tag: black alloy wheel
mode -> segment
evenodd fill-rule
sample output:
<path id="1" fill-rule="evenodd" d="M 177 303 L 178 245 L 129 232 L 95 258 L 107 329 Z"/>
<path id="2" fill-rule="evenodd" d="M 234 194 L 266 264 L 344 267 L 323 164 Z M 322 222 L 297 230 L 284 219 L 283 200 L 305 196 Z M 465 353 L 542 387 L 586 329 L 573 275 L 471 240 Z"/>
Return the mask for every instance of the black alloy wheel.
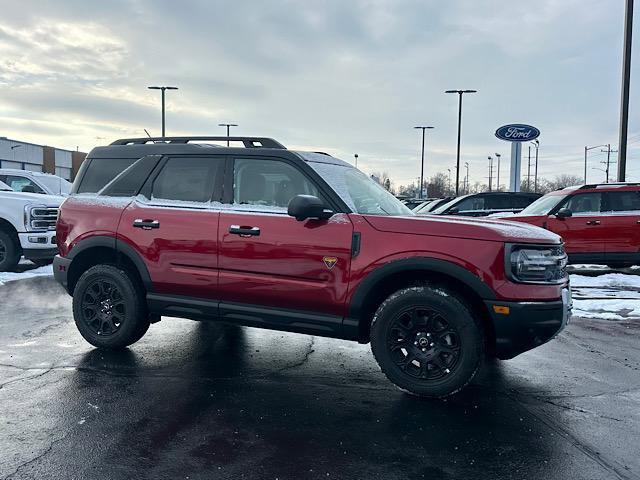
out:
<path id="1" fill-rule="evenodd" d="M 109 280 L 98 279 L 94 281 L 88 286 L 84 292 L 81 304 L 81 308 L 83 320 L 89 328 L 92 331 L 97 335 L 106 336 L 115 334 L 121 326 L 125 318 L 126 312 L 126 308 L 124 299 L 116 284 Z"/>

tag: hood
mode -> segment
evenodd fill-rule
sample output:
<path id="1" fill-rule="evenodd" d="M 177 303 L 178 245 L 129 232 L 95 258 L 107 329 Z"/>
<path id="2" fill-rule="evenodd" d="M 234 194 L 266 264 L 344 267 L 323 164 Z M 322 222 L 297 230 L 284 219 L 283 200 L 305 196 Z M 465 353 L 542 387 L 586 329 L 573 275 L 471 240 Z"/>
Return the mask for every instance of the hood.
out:
<path id="1" fill-rule="evenodd" d="M 30 202 L 48 206 L 59 206 L 65 199 L 65 197 L 54 195 L 47 195 L 32 193 L 24 192 L 6 191 L 2 190 L 4 191 L 0 191 L 0 198 L 12 199 Z"/>
<path id="2" fill-rule="evenodd" d="M 547 230 L 531 225 L 503 220 L 470 218 L 466 217 L 419 216 L 408 217 L 363 216 L 377 230 L 397 233 L 462 238 L 490 241 L 532 243 L 561 243 L 561 237 Z"/>

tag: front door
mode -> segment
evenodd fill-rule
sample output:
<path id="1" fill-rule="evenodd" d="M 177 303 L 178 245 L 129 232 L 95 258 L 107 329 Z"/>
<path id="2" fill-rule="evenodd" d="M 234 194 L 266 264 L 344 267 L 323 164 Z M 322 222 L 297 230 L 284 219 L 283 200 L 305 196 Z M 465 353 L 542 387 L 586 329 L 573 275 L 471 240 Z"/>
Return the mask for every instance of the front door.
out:
<path id="1" fill-rule="evenodd" d="M 551 214 L 548 219 L 548 228 L 563 238 L 567 253 L 574 256 L 573 261 L 590 261 L 599 262 L 604 260 L 605 245 L 608 235 L 601 213 L 602 193 L 598 192 L 590 192 L 586 193 L 579 193 L 571 196 L 558 208 L 567 208 L 572 212 L 572 216 L 560 219 Z"/>
<path id="2" fill-rule="evenodd" d="M 219 286 L 222 315 L 226 310 L 232 319 L 234 310 L 243 319 L 258 319 L 261 315 L 259 309 L 250 313 L 246 304 L 283 310 L 306 310 L 331 316 L 342 316 L 347 293 L 353 226 L 347 214 L 337 214 L 329 220 L 313 220 L 298 221 L 287 215 L 287 206 L 291 198 L 300 193 L 322 197 L 313 182 L 298 165 L 285 159 L 265 158 L 235 158 L 228 174 L 233 176 L 232 197 L 221 213 L 219 227 L 220 257 L 219 265 L 220 273 Z M 242 317 L 242 311 L 249 317 Z"/>
<path id="3" fill-rule="evenodd" d="M 137 250 L 147 266 L 155 293 L 161 293 L 217 300 L 218 260 L 218 224 L 220 212 L 219 204 L 212 204 L 212 199 L 219 202 L 224 166 L 224 157 L 207 156 L 195 157 L 182 157 L 176 156 L 164 160 L 161 164 L 159 173 L 145 185 L 145 193 L 138 196 L 123 212 L 118 229 L 118 238 Z"/>

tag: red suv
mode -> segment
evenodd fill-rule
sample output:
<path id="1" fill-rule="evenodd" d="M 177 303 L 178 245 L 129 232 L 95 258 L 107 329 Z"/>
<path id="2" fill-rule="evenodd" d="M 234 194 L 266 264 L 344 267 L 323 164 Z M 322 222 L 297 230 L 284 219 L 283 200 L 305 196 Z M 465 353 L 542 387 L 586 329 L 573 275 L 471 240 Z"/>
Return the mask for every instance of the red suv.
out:
<path id="1" fill-rule="evenodd" d="M 220 147 L 202 142 L 228 141 L 225 136 L 157 139 L 125 139 L 93 150 L 80 170 L 71 195 L 62 205 L 56 230 L 60 254 L 54 261 L 55 277 L 73 297 L 74 321 L 85 340 L 100 348 L 122 348 L 135 342 L 162 316 L 226 322 L 372 343 L 373 354 L 387 377 L 401 388 L 417 395 L 440 397 L 458 391 L 472 379 L 486 353 L 506 360 L 553 338 L 566 325 L 571 307 L 564 246 L 559 236 L 539 228 L 503 222 L 460 218 L 418 217 L 393 196 L 351 165 L 327 154 L 289 151 L 273 139 L 230 137 L 242 147 Z"/>
<path id="2" fill-rule="evenodd" d="M 550 193 L 531 204 L 520 213 L 504 219 L 527 223 L 545 228 L 563 237 L 570 263 L 606 264 L 614 268 L 628 267 L 640 263 L 640 184 L 622 183 L 610 183 L 608 184 L 593 184 L 576 187 L 570 187 Z"/>

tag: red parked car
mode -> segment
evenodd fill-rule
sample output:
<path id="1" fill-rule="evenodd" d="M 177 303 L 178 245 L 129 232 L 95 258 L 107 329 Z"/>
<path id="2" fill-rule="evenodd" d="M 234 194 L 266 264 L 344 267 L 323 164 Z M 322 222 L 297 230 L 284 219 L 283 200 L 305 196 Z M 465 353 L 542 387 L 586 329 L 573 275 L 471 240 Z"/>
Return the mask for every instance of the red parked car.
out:
<path id="1" fill-rule="evenodd" d="M 504 218 L 508 220 L 523 222 L 542 227 L 560 235 L 564 240 L 570 263 L 603 264 L 618 268 L 640 264 L 640 184 L 624 183 L 611 183 L 607 184 L 593 184 L 567 188 L 547 194 L 530 205 L 518 214 Z"/>
<path id="2" fill-rule="evenodd" d="M 273 139 L 232 137 L 243 148 L 211 146 L 197 141 L 227 141 L 226 137 L 127 139 L 92 150 L 79 172 L 71 196 L 61 206 L 56 235 L 61 254 L 54 261 L 55 277 L 73 297 L 73 313 L 78 330 L 89 343 L 101 348 L 121 348 L 136 342 L 162 315 L 208 321 L 215 320 L 372 343 L 373 354 L 387 377 L 402 389 L 418 395 L 440 397 L 456 392 L 472 380 L 486 353 L 506 360 L 550 340 L 567 324 L 571 303 L 564 248 L 559 236 L 534 226 L 462 218 L 418 217 L 392 195 L 349 164 L 326 154 L 289 151 Z"/>

